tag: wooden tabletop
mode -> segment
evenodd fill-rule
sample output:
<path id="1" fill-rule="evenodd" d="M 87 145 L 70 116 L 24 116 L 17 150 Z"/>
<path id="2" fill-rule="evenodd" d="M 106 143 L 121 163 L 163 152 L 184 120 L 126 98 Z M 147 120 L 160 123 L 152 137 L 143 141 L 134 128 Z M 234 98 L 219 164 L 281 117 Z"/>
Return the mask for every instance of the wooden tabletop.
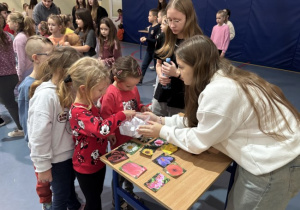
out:
<path id="1" fill-rule="evenodd" d="M 181 149 L 172 154 L 172 155 L 177 163 L 187 171 L 184 174 L 176 178 L 171 177 L 163 171 L 163 168 L 154 163 L 153 160 L 163 153 L 160 149 L 156 150 L 151 158 L 145 156 L 140 154 L 140 149 L 133 155 L 128 154 L 129 159 L 115 164 L 110 163 L 106 158 L 104 154 L 100 159 L 118 173 L 140 188 L 164 207 L 170 209 L 189 209 L 198 199 L 212 184 L 225 169 L 229 166 L 232 161 L 230 158 L 221 153 L 214 153 L 204 152 L 199 155 L 193 155 Z M 147 168 L 147 171 L 137 179 L 134 178 L 119 170 L 119 168 L 129 160 L 134 162 Z M 143 185 L 143 184 L 153 177 L 158 171 L 171 180 L 164 186 L 155 193 Z M 134 141 L 141 143 L 137 140 Z"/>

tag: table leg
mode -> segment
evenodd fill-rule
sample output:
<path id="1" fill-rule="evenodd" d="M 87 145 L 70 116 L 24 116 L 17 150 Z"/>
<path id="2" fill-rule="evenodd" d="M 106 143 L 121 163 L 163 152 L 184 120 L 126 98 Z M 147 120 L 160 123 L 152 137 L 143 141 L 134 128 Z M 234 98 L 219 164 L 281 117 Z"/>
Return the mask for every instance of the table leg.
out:
<path id="1" fill-rule="evenodd" d="M 118 175 L 119 177 L 118 173 L 113 170 L 113 182 L 114 198 L 115 206 L 115 210 L 120 210 L 120 198 L 117 191 L 119 187 Z"/>
<path id="2" fill-rule="evenodd" d="M 227 171 L 230 173 L 231 173 L 231 174 L 228 187 L 226 198 L 225 203 L 225 207 L 224 209 L 226 210 L 228 200 L 228 196 L 231 189 L 233 185 L 234 181 L 235 174 L 237 166 L 237 164 L 234 160 L 232 163 L 226 170 Z"/>
<path id="3" fill-rule="evenodd" d="M 142 42 L 140 40 L 140 59 L 142 59 Z M 141 32 L 140 35 L 140 39 L 142 35 L 142 34 Z"/>

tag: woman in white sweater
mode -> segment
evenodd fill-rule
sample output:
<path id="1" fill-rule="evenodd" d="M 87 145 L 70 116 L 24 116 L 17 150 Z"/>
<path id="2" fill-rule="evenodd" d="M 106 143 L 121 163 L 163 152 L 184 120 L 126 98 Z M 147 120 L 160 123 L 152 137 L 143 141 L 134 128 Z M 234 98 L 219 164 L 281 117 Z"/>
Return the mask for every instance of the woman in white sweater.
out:
<path id="1" fill-rule="evenodd" d="M 280 89 L 276 86 L 269 83 L 255 74 L 236 68 L 225 59 L 219 59 L 217 48 L 207 36 L 195 36 L 182 43 L 176 52 L 179 70 L 186 86 L 185 100 L 186 106 L 184 118 L 177 115 L 162 118 L 152 114 L 150 125 L 140 126 L 139 133 L 145 136 L 159 136 L 187 151 L 194 154 L 198 154 L 212 147 L 216 148 L 233 159 L 239 165 L 237 170 L 234 184 L 229 196 L 227 209 L 285 209 L 290 199 L 296 195 L 300 190 L 300 114 L 287 100 Z"/>

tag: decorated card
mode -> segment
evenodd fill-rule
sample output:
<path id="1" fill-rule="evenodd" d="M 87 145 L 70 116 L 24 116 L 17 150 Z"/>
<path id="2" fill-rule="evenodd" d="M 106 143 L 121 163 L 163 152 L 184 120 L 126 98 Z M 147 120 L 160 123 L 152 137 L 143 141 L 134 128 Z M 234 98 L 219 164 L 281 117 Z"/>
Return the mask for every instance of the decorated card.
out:
<path id="1" fill-rule="evenodd" d="M 166 177 L 162 174 L 160 173 L 158 173 L 152 177 L 148 182 L 144 183 L 145 186 L 155 192 L 156 192 L 161 188 L 167 183 L 171 180 L 170 179 Z"/>
<path id="2" fill-rule="evenodd" d="M 110 153 L 111 154 L 106 155 L 107 160 L 111 162 L 112 163 L 117 163 L 122 161 L 128 159 L 128 157 L 124 151 L 121 151 L 115 150 Z"/>
<path id="3" fill-rule="evenodd" d="M 149 145 L 145 145 L 140 152 L 142 152 L 140 153 L 149 157 L 153 157 L 152 156 L 156 150 L 157 148 L 157 147 Z"/>
<path id="4" fill-rule="evenodd" d="M 138 151 L 141 146 L 142 145 L 135 142 L 130 140 L 130 141 L 127 142 L 120 146 L 118 150 L 123 150 L 123 151 L 132 155 L 136 152 Z"/>
<path id="5" fill-rule="evenodd" d="M 167 174 L 173 177 L 177 177 L 181 175 L 187 171 L 184 169 L 175 162 L 173 163 L 172 163 L 165 167 L 164 170 Z"/>
<path id="6" fill-rule="evenodd" d="M 140 165 L 137 164 L 131 161 L 130 161 L 126 163 L 120 167 L 120 170 L 135 178 L 136 179 L 142 175 L 147 169 L 144 166 Z"/>
<path id="7" fill-rule="evenodd" d="M 161 149 L 164 153 L 168 154 L 172 154 L 178 150 L 178 147 L 174 145 L 169 143 L 170 144 L 166 144 L 162 145 Z"/>
<path id="8" fill-rule="evenodd" d="M 159 147 L 160 147 L 165 144 L 167 144 L 167 141 L 161 138 L 157 138 L 149 144 L 152 146 Z"/>
<path id="9" fill-rule="evenodd" d="M 175 158 L 167 155 L 166 156 L 164 152 L 163 154 L 162 154 L 158 157 L 153 160 L 153 162 L 154 162 L 160 166 L 164 168 L 170 164 L 175 160 Z"/>

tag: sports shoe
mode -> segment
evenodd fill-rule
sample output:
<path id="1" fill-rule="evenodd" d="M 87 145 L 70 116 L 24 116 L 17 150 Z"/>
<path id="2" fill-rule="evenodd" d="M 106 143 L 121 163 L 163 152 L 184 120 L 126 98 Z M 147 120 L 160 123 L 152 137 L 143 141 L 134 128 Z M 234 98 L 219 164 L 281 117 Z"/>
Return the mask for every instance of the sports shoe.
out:
<path id="1" fill-rule="evenodd" d="M 43 203 L 42 206 L 42 210 L 51 210 L 52 208 L 52 203 Z"/>
<path id="2" fill-rule="evenodd" d="M 11 137 L 19 137 L 24 136 L 24 131 L 22 130 L 16 129 L 13 131 L 8 133 L 8 136 Z"/>
<path id="3" fill-rule="evenodd" d="M 154 71 L 155 69 L 155 67 L 154 66 L 150 66 L 149 69 Z"/>
<path id="4" fill-rule="evenodd" d="M 0 117 L 0 127 L 6 124 L 2 117 Z"/>

